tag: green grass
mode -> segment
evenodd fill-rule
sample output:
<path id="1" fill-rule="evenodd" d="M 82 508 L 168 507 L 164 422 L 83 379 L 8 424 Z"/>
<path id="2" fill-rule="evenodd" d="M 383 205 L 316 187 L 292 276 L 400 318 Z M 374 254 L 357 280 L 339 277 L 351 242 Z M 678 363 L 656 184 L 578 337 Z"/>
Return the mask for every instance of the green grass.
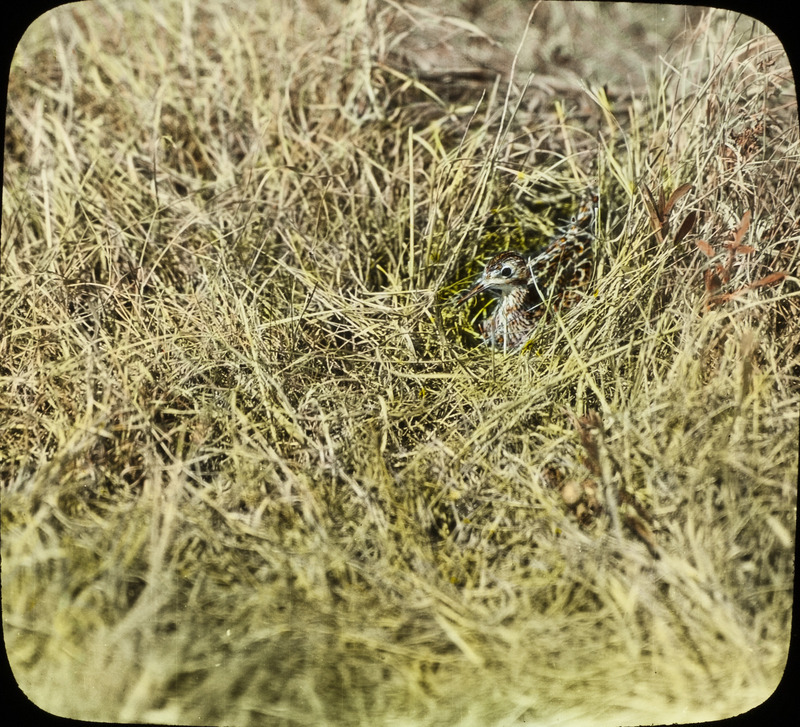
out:
<path id="1" fill-rule="evenodd" d="M 36 22 L 19 46 L 9 85 L 3 194 L 0 364 L 3 616 L 7 653 L 21 688 L 44 709 L 76 718 L 190 724 L 624 724 L 720 718 L 755 706 L 776 688 L 786 661 L 792 600 L 798 441 L 800 147 L 792 73 L 776 38 L 752 20 L 721 12 L 628 6 L 540 5 L 524 38 L 529 6 L 503 1 L 485 9 L 441 2 L 428 10 L 371 0 L 346 4 L 99 3 L 64 7 Z M 483 300 L 461 309 L 452 305 L 493 251 L 538 248 L 588 183 L 601 189 L 598 266 L 593 294 L 562 317 L 547 318 L 521 353 L 505 356 L 475 344 Z M 750 220 L 728 282 L 710 293 L 705 282 L 749 210 Z M 667 197 L 685 183 L 694 188 L 675 202 L 668 230 L 655 229 L 645 190 Z M 694 213 L 694 229 L 676 241 L 681 222 Z"/>

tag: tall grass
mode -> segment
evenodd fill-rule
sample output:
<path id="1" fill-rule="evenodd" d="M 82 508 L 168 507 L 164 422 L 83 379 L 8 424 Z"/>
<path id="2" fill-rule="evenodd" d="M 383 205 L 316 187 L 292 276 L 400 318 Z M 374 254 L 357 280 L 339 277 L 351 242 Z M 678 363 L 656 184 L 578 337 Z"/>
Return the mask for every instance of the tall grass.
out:
<path id="1" fill-rule="evenodd" d="M 798 441 L 798 123 L 791 73 L 775 36 L 746 17 L 672 8 L 658 27 L 646 6 L 537 5 L 527 36 L 521 34 L 531 7 L 508 2 L 470 11 L 443 3 L 425 9 L 388 2 L 226 4 L 222 2 L 82 3 L 40 18 L 19 46 L 9 85 L 2 228 L 1 451 L 3 612 L 8 656 L 22 689 L 44 709 L 78 718 L 192 724 L 622 724 L 722 717 L 753 707 L 774 690 L 786 662 L 792 596 Z M 461 310 L 452 304 L 489 254 L 508 247 L 534 252 L 588 183 L 601 189 L 595 286 L 580 307 L 545 320 L 520 354 L 507 356 L 476 345 L 475 325 L 488 301 Z M 593 49 L 597 27 L 617 42 Z M 745 249 L 726 249 L 739 228 Z"/>

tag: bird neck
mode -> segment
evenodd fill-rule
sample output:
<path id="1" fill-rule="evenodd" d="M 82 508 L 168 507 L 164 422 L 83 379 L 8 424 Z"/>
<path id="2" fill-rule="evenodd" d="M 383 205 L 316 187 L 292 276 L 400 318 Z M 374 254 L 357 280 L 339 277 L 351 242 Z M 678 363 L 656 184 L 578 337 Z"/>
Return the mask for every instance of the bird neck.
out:
<path id="1" fill-rule="evenodd" d="M 507 290 L 503 291 L 499 304 L 505 311 L 512 311 L 518 309 L 523 309 L 527 308 L 531 298 L 528 286 L 518 285 L 513 287 L 509 287 Z"/>

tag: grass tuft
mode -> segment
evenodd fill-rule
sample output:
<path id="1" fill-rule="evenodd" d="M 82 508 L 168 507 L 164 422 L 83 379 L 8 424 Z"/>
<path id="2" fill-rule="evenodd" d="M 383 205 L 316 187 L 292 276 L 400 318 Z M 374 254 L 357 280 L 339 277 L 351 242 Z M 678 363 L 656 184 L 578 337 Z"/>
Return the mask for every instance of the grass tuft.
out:
<path id="1" fill-rule="evenodd" d="M 340 4 L 93 3 L 62 7 L 35 22 L 17 50 L 9 84 L 3 196 L 0 366 L 3 614 L 8 655 L 22 689 L 45 710 L 82 719 L 198 724 L 511 724 L 519 721 L 612 724 L 726 717 L 757 705 L 776 687 L 786 663 L 792 596 L 798 444 L 800 144 L 792 74 L 777 38 L 751 19 L 711 10 L 621 5 L 538 4 L 523 38 L 529 10 L 509 2 L 458 10 L 441 1 L 425 9 L 369 0 Z M 519 354 L 506 356 L 477 345 L 476 327 L 489 301 L 452 305 L 489 256 L 505 248 L 532 252 L 542 246 L 588 184 L 600 188 L 597 264 L 591 295 L 562 315 L 546 317 Z M 617 42 L 593 51 L 598 29 Z"/>

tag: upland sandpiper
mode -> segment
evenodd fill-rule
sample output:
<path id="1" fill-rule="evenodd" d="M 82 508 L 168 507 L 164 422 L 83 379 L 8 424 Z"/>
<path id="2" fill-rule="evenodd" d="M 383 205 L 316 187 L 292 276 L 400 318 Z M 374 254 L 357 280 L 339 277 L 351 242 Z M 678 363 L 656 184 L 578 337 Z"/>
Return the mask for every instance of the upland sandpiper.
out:
<path id="1" fill-rule="evenodd" d="M 561 227 L 541 253 L 529 259 L 514 251 L 501 252 L 490 259 L 476 283 L 457 299 L 456 304 L 461 304 L 478 294 L 487 291 L 500 296 L 491 314 L 480 324 L 480 332 L 484 343 L 498 349 L 513 351 L 525 343 L 539 320 L 548 309 L 559 311 L 569 308 L 584 296 L 586 287 L 591 280 L 594 264 L 594 223 L 599 195 L 593 190 L 585 195 L 575 215 Z"/>

